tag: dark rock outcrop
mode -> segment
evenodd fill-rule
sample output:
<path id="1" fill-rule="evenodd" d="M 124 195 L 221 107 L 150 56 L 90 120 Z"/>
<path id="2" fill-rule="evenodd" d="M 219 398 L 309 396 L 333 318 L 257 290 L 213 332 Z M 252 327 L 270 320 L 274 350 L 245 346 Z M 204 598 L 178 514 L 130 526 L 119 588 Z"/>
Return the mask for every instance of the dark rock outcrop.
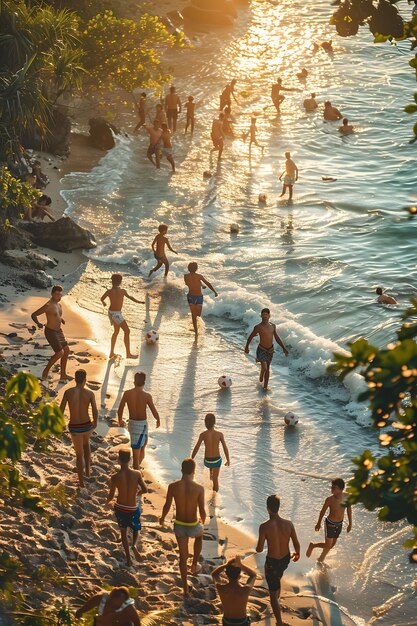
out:
<path id="1" fill-rule="evenodd" d="M 71 122 L 67 114 L 65 107 L 57 107 L 53 109 L 51 116 L 48 121 L 48 130 L 44 137 L 36 130 L 26 131 L 22 137 L 22 143 L 26 148 L 30 148 L 36 150 L 43 150 L 51 153 L 55 155 L 66 156 L 69 154 L 69 150 L 71 126 Z"/>
<path id="2" fill-rule="evenodd" d="M 117 135 L 121 133 L 117 128 L 102 117 L 98 117 L 89 119 L 89 124 L 90 128 L 89 132 L 92 143 L 95 147 L 105 150 L 109 150 L 115 146 L 115 143 L 113 133 Z"/>
<path id="3" fill-rule="evenodd" d="M 69 217 L 65 216 L 54 222 L 47 223 L 29 222 L 20 224 L 21 228 L 23 228 L 31 235 L 34 242 L 38 245 L 46 247 L 50 249 L 65 252 L 69 252 L 75 249 L 90 248 L 96 247 L 96 242 L 92 233 L 78 225 Z"/>
<path id="4" fill-rule="evenodd" d="M 42 270 L 36 270 L 25 274 L 22 274 L 21 277 L 23 279 L 30 285 L 36 287 L 36 288 L 47 289 L 51 287 L 53 281 L 51 276 L 47 274 Z"/>
<path id="5" fill-rule="evenodd" d="M 58 262 L 50 257 L 32 250 L 5 250 L 0 259 L 2 262 L 15 268 L 44 270 L 48 268 L 53 268 L 57 266 Z"/>

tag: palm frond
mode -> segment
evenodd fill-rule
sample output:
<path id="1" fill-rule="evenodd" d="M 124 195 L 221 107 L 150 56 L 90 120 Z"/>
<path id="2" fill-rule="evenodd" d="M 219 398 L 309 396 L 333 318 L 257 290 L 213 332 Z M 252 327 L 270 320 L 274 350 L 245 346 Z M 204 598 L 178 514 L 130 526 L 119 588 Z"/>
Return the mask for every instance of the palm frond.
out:
<path id="1" fill-rule="evenodd" d="M 141 622 L 142 626 L 167 626 L 170 620 L 174 618 L 177 614 L 177 609 L 165 609 L 167 610 L 154 611 L 141 618 Z"/>

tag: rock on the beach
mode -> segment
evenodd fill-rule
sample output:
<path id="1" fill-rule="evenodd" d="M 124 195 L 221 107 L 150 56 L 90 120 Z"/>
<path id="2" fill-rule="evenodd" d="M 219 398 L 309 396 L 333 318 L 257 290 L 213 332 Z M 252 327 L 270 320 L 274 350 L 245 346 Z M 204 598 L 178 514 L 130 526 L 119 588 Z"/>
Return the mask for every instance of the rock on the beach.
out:
<path id="1" fill-rule="evenodd" d="M 1 260 L 5 263 L 14 267 L 35 269 L 44 270 L 47 268 L 53 268 L 57 266 L 57 261 L 46 255 L 32 251 L 24 250 L 6 250 L 3 254 Z"/>
<path id="2" fill-rule="evenodd" d="M 102 117 L 98 117 L 89 119 L 89 124 L 90 128 L 89 133 L 92 142 L 95 147 L 105 150 L 109 150 L 115 146 L 114 134 L 118 135 L 121 132 L 117 128 Z"/>
<path id="3" fill-rule="evenodd" d="M 53 281 L 52 276 L 48 275 L 42 270 L 38 270 L 23 274 L 22 277 L 27 283 L 34 287 L 43 289 L 47 289 L 52 286 Z"/>
<path id="4" fill-rule="evenodd" d="M 30 233 L 35 243 L 42 246 L 55 250 L 65 252 L 69 252 L 75 249 L 90 248 L 96 247 L 96 243 L 95 238 L 91 232 L 80 226 L 69 217 L 65 216 L 53 222 L 47 223 L 30 222 L 20 224 L 24 229 Z"/>

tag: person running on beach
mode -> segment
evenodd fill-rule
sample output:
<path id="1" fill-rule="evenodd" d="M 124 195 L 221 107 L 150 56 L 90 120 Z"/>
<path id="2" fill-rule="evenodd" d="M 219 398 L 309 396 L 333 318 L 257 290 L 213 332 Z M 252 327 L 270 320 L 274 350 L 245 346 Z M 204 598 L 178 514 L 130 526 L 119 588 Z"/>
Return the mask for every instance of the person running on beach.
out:
<path id="1" fill-rule="evenodd" d="M 315 93 L 311 93 L 311 94 L 310 98 L 306 98 L 303 103 L 304 108 L 308 111 L 314 111 L 318 106 L 316 99 L 315 101 L 316 95 Z"/>
<path id="2" fill-rule="evenodd" d="M 231 100 L 232 96 L 234 100 L 238 104 L 234 91 L 237 80 L 233 79 L 230 83 L 228 83 L 221 93 L 220 98 L 220 112 L 227 106 L 231 107 L 232 103 Z"/>
<path id="3" fill-rule="evenodd" d="M 165 97 L 165 106 L 169 128 L 174 132 L 176 131 L 176 126 L 178 114 L 181 113 L 181 101 L 176 91 L 175 86 L 171 86 L 169 94 Z"/>
<path id="4" fill-rule="evenodd" d="M 192 318 L 193 327 L 196 334 L 198 333 L 197 318 L 201 316 L 203 303 L 202 284 L 203 282 L 213 293 L 216 298 L 218 294 L 211 284 L 201 274 L 197 274 L 198 264 L 195 262 L 190 262 L 188 266 L 189 273 L 184 275 L 184 281 L 189 290 L 187 298 Z"/>
<path id="5" fill-rule="evenodd" d="M 261 524 L 259 528 L 259 536 L 256 548 L 256 552 L 261 553 L 264 549 L 265 540 L 267 543 L 267 554 L 265 564 L 265 576 L 268 586 L 270 597 L 271 605 L 276 621 L 277 626 L 283 626 L 279 600 L 281 588 L 281 579 L 291 560 L 297 562 L 300 557 L 300 546 L 294 526 L 292 522 L 283 518 L 279 515 L 280 499 L 277 495 L 272 495 L 267 498 L 266 506 L 269 516 L 269 520 Z M 290 539 L 294 547 L 294 551 L 291 556 L 289 547 Z"/>
<path id="6" fill-rule="evenodd" d="M 129 598 L 129 590 L 125 587 L 114 587 L 110 593 L 104 591 L 89 598 L 75 613 L 75 619 L 81 618 L 83 614 L 88 612 L 97 607 L 97 614 L 94 620 L 94 626 L 141 626 L 140 618 L 135 608 L 133 598 Z"/>
<path id="7" fill-rule="evenodd" d="M 277 82 L 272 85 L 271 90 L 271 98 L 274 105 L 277 111 L 280 112 L 280 107 L 281 103 L 285 100 L 285 96 L 280 91 L 289 91 L 287 92 L 296 91 L 302 91 L 296 88 L 283 87 L 282 83 L 282 79 L 277 77 Z"/>
<path id="8" fill-rule="evenodd" d="M 148 440 L 147 408 L 149 408 L 156 421 L 156 428 L 160 428 L 160 418 L 157 410 L 154 404 L 151 394 L 144 391 L 144 387 L 146 380 L 146 374 L 142 372 L 137 372 L 134 377 L 134 381 L 135 387 L 124 392 L 118 409 L 118 420 L 121 427 L 125 426 L 123 419 L 123 414 L 126 404 L 127 404 L 129 414 L 128 429 L 131 441 L 131 447 L 133 451 L 133 468 L 138 470 L 145 456 L 145 450 Z"/>
<path id="9" fill-rule="evenodd" d="M 134 129 L 134 132 L 137 132 L 141 127 L 145 125 L 146 121 L 146 111 L 145 106 L 146 98 L 147 96 L 145 92 L 142 92 L 140 98 L 139 103 L 136 102 L 136 106 L 138 111 L 139 120 L 137 124 Z"/>
<path id="10" fill-rule="evenodd" d="M 222 123 L 222 127 L 223 137 L 226 136 L 235 139 L 236 137 L 233 127 L 233 119 L 231 113 L 231 109 L 228 105 L 224 109 L 224 115 Z"/>
<path id="11" fill-rule="evenodd" d="M 342 119 L 342 114 L 336 107 L 332 106 L 331 102 L 327 100 L 324 104 L 324 107 L 323 116 L 326 121 L 336 121 Z"/>
<path id="12" fill-rule="evenodd" d="M 195 119 L 195 110 L 196 104 L 193 96 L 188 96 L 188 100 L 185 104 L 186 114 L 186 118 L 185 135 L 190 126 L 191 135 L 194 131 Z"/>
<path id="13" fill-rule="evenodd" d="M 342 126 L 339 127 L 339 132 L 344 135 L 350 134 L 354 133 L 354 126 L 349 124 L 348 118 L 344 118 L 342 121 Z"/>
<path id="14" fill-rule="evenodd" d="M 78 477 L 80 487 L 84 487 L 83 472 L 85 464 L 85 474 L 89 479 L 90 475 L 91 459 L 90 438 L 93 431 L 97 426 L 98 416 L 98 411 L 94 394 L 92 391 L 85 389 L 87 375 L 85 370 L 81 369 L 75 372 L 75 386 L 70 388 L 65 391 L 60 405 L 60 408 L 63 414 L 68 403 L 70 417 L 68 428 L 70 433 L 76 456 L 76 466 Z M 92 419 L 89 416 L 89 409 L 91 405 Z"/>
<path id="15" fill-rule="evenodd" d="M 250 619 L 247 615 L 247 606 L 250 593 L 256 581 L 257 576 L 256 571 L 243 564 L 239 555 L 236 556 L 213 570 L 212 575 L 222 605 L 223 615 L 222 626 L 250 626 Z M 239 580 L 242 570 L 248 577 L 246 584 L 241 584 Z M 229 581 L 225 584 L 221 584 L 221 575 L 224 571 Z"/>
<path id="16" fill-rule="evenodd" d="M 318 559 L 319 563 L 323 563 L 328 553 L 335 545 L 341 533 L 345 511 L 347 511 L 348 521 L 347 532 L 349 533 L 352 528 L 352 510 L 350 505 L 345 504 L 348 494 L 344 492 L 345 484 L 343 478 L 337 478 L 331 481 L 331 489 L 332 495 L 326 499 L 320 512 L 318 521 L 315 527 L 316 532 L 320 531 L 322 520 L 327 510 L 329 510 L 329 514 L 325 519 L 325 542 L 316 543 L 310 542 L 306 553 L 306 557 L 310 557 L 314 549 L 321 547 L 322 551 Z"/>
<path id="17" fill-rule="evenodd" d="M 298 168 L 294 161 L 291 158 L 290 152 L 285 152 L 286 161 L 285 162 L 285 169 L 279 177 L 280 182 L 284 176 L 282 191 L 280 197 L 284 196 L 288 186 L 289 194 L 289 200 L 292 200 L 294 183 L 298 180 Z"/>
<path id="18" fill-rule="evenodd" d="M 44 325 L 38 321 L 38 316 L 46 314 L 46 324 L 44 328 L 45 337 L 55 354 L 49 360 L 41 376 L 41 380 L 45 381 L 48 377 L 50 370 L 54 363 L 60 359 L 60 382 L 67 382 L 69 378 L 66 369 L 69 353 L 69 348 L 61 327 L 65 322 L 62 316 L 62 308 L 60 301 L 62 297 L 63 287 L 59 285 L 54 285 L 51 291 L 51 298 L 41 307 L 31 314 L 31 318 L 40 330 Z"/>
<path id="19" fill-rule="evenodd" d="M 212 150 L 218 150 L 218 161 L 220 161 L 224 147 L 224 133 L 223 129 L 224 117 L 224 113 L 220 113 L 217 119 L 214 119 L 212 123 L 211 136 L 212 141 L 214 146 Z"/>
<path id="20" fill-rule="evenodd" d="M 167 124 L 167 117 L 162 104 L 161 105 L 160 103 L 156 105 L 156 110 L 155 114 L 154 123 L 156 122 L 160 123 L 159 124 L 160 129 L 164 123 Z"/>
<path id="21" fill-rule="evenodd" d="M 155 237 L 152 243 L 152 248 L 157 265 L 149 271 L 148 279 L 154 271 L 155 273 L 163 264 L 165 267 L 165 278 L 168 274 L 169 268 L 169 262 L 166 256 L 165 249 L 165 245 L 171 251 L 175 254 L 178 254 L 170 245 L 168 238 L 165 236 L 168 230 L 168 226 L 164 224 L 160 224 L 158 227 L 159 234 L 155 236 Z"/>
<path id="22" fill-rule="evenodd" d="M 120 287 L 123 278 L 121 274 L 114 274 L 111 276 L 112 288 L 106 291 L 101 298 L 101 302 L 105 308 L 106 304 L 105 300 L 109 298 L 110 304 L 108 312 L 108 316 L 111 324 L 114 328 L 113 334 L 111 338 L 111 346 L 109 359 L 115 358 L 115 344 L 121 327 L 124 332 L 124 340 L 126 351 L 126 358 L 131 359 L 136 359 L 139 355 L 132 354 L 130 347 L 130 329 L 122 313 L 123 302 L 125 297 L 134 302 L 140 304 L 145 303 L 129 295 L 126 290 Z"/>
<path id="23" fill-rule="evenodd" d="M 230 466 L 230 460 L 228 448 L 225 441 L 223 433 L 218 431 L 214 428 L 216 421 L 215 415 L 212 412 L 205 415 L 205 425 L 207 430 L 200 434 L 191 456 L 193 460 L 197 454 L 202 443 L 205 445 L 205 451 L 204 464 L 210 471 L 210 478 L 213 483 L 213 491 L 219 492 L 219 474 L 222 461 L 219 448 L 221 442 L 226 458 L 225 466 Z"/>
<path id="24" fill-rule="evenodd" d="M 162 526 L 174 500 L 176 510 L 174 524 L 174 532 L 177 540 L 179 551 L 179 564 L 184 596 L 189 596 L 189 591 L 187 577 L 187 564 L 189 553 L 188 543 L 190 538 L 195 538 L 191 574 L 197 574 L 200 568 L 198 562 L 202 548 L 204 525 L 206 517 L 204 487 L 194 481 L 195 467 L 195 460 L 188 458 L 182 462 L 181 470 L 183 475 L 181 479 L 169 484 L 160 522 Z M 198 510 L 200 518 L 198 518 L 197 511 Z"/>
<path id="25" fill-rule="evenodd" d="M 172 170 L 175 174 L 175 163 L 173 157 L 173 147 L 172 143 L 171 132 L 166 124 L 162 124 L 162 131 L 161 138 L 162 144 L 161 151 L 161 155 L 166 157 L 170 164 L 171 164 Z"/>
<path id="26" fill-rule="evenodd" d="M 378 296 L 377 301 L 378 303 L 389 304 L 398 304 L 398 303 L 394 297 L 387 295 L 383 293 L 383 289 L 381 287 L 377 287 L 376 289 L 376 293 Z"/>
<path id="27" fill-rule="evenodd" d="M 147 151 L 147 157 L 154 166 L 158 169 L 160 168 L 160 160 L 161 156 L 160 149 L 160 145 L 162 130 L 160 127 L 160 122 L 156 119 L 155 119 L 152 127 L 148 126 L 143 126 L 149 135 L 149 145 Z M 153 156 L 155 155 L 155 161 Z"/>
<path id="28" fill-rule="evenodd" d="M 118 455 L 120 466 L 120 470 L 111 476 L 110 481 L 110 490 L 107 499 L 108 506 L 114 498 L 117 489 L 117 498 L 114 506 L 114 510 L 117 522 L 120 529 L 122 545 L 125 551 L 127 563 L 128 567 L 132 565 L 127 533 L 129 527 L 132 531 L 132 551 L 137 560 L 140 561 L 140 554 L 136 546 L 141 525 L 140 519 L 141 509 L 137 502 L 137 496 L 147 492 L 148 490 L 143 480 L 141 472 L 137 469 L 129 469 L 130 454 L 130 450 L 120 449 Z"/>
<path id="29" fill-rule="evenodd" d="M 260 381 L 266 391 L 270 375 L 270 366 L 273 356 L 274 351 L 273 340 L 275 339 L 282 349 L 285 355 L 288 356 L 288 351 L 276 331 L 276 325 L 270 322 L 270 311 L 267 307 L 261 310 L 261 317 L 262 321 L 254 327 L 247 340 L 244 353 L 249 354 L 249 347 L 252 340 L 258 334 L 260 341 L 257 348 L 256 357 L 256 361 L 261 363 Z"/>
<path id="30" fill-rule="evenodd" d="M 251 120 L 251 124 L 249 129 L 247 133 L 245 133 L 243 137 L 245 142 L 248 136 L 250 137 L 249 146 L 249 150 L 251 150 L 252 144 L 254 144 L 258 147 L 261 148 L 263 154 L 264 148 L 265 147 L 258 143 L 256 136 L 257 129 L 256 126 L 256 117 L 252 117 Z"/>

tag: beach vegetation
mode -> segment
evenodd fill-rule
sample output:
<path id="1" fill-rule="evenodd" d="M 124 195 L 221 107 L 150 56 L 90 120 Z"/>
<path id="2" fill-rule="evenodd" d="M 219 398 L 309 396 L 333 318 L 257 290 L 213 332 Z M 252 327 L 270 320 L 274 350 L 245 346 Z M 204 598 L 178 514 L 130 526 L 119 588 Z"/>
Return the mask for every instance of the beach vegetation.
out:
<path id="1" fill-rule="evenodd" d="M 385 348 L 381 349 L 362 338 L 350 344 L 350 354 L 334 354 L 335 361 L 328 370 L 340 375 L 341 379 L 358 369 L 366 382 L 367 388 L 357 399 L 368 402 L 374 427 L 378 432 L 380 451 L 377 455 L 367 450 L 353 460 L 354 465 L 353 476 L 348 484 L 349 504 L 362 503 L 366 509 L 373 511 L 378 510 L 378 518 L 384 522 L 395 522 L 403 520 L 411 526 L 413 535 L 404 545 L 413 550 L 409 558 L 417 561 L 417 342 L 417 299 L 413 299 L 403 316 L 403 322 L 397 333 L 397 338 Z"/>

